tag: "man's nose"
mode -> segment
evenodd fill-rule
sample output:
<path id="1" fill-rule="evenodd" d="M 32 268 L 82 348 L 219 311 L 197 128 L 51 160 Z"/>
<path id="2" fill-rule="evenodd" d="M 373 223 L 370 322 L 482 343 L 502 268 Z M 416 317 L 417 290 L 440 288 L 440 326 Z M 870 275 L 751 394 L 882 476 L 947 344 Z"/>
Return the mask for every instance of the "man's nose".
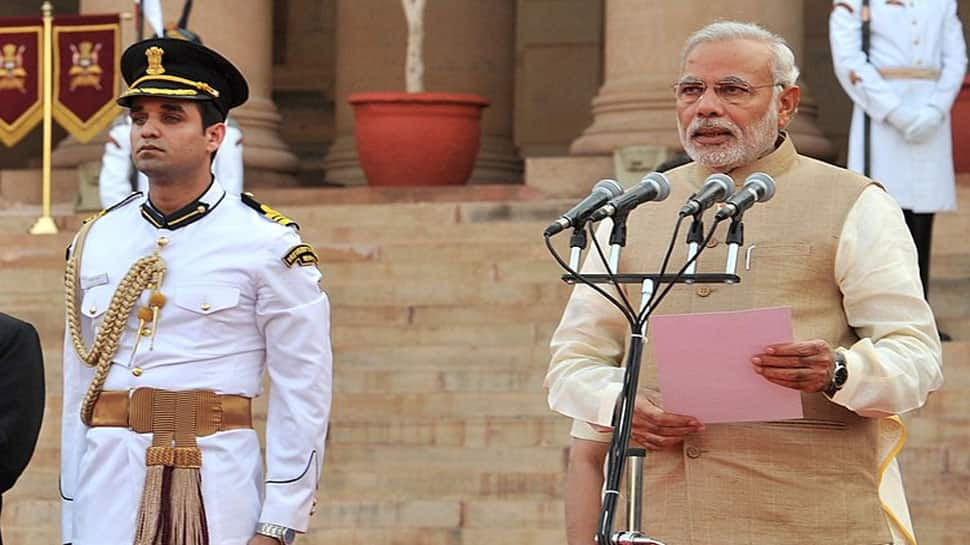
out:
<path id="1" fill-rule="evenodd" d="M 721 99 L 717 94 L 713 86 L 708 86 L 695 104 L 697 115 L 708 117 L 715 116 L 722 116 L 724 112 L 724 104 Z"/>
<path id="2" fill-rule="evenodd" d="M 150 119 L 145 119 L 141 125 L 136 125 L 135 128 L 141 137 L 151 137 L 159 135 L 158 125 Z"/>

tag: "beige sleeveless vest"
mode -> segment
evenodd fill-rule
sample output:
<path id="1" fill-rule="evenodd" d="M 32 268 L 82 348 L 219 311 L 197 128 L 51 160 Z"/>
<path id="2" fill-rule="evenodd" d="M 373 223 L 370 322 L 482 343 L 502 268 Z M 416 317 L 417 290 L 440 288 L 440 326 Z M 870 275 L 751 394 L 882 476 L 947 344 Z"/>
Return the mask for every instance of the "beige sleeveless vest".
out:
<path id="1" fill-rule="evenodd" d="M 708 425 L 705 431 L 686 440 L 681 447 L 647 455 L 645 468 L 644 525 L 647 534 L 670 545 L 805 545 L 825 543 L 844 545 L 873 545 L 890 543 L 892 539 L 878 497 L 877 421 L 865 418 L 827 400 L 823 394 L 803 394 L 804 420 L 757 423 Z M 770 174 L 777 183 L 773 201 L 755 206 L 744 215 L 745 237 L 737 269 L 742 281 L 735 285 L 678 285 L 656 311 L 656 315 L 791 306 L 796 340 L 824 339 L 833 346 L 849 347 L 858 339 L 845 318 L 840 290 L 834 277 L 834 259 L 845 217 L 870 180 L 797 154 L 787 137 L 774 153 L 730 174 L 739 187 L 749 173 L 760 171 Z M 629 241 L 621 266 L 621 272 L 657 272 L 680 205 L 701 186 L 711 171 L 692 163 L 668 173 L 673 188 L 666 202 L 643 206 L 629 218 Z M 724 272 L 727 249 L 724 242 L 728 222 L 723 223 L 699 260 L 697 272 Z M 642 386 L 658 384 L 649 339 L 644 352 Z M 671 263 L 679 266 L 686 260 L 685 221 Z"/>

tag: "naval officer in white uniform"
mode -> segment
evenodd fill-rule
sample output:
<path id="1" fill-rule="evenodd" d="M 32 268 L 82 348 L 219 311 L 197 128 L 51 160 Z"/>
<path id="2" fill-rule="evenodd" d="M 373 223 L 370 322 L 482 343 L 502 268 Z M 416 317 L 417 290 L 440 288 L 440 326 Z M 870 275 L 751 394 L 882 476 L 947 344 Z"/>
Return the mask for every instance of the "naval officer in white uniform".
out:
<path id="1" fill-rule="evenodd" d="M 841 85 L 854 103 L 848 154 L 848 169 L 863 173 L 864 157 L 863 117 L 867 113 L 871 119 L 870 150 L 871 178 L 881 183 L 900 205 L 917 247 L 925 296 L 928 292 L 933 218 L 935 213 L 954 210 L 956 205 L 950 120 L 949 112 L 962 84 L 967 65 L 966 46 L 956 0 L 870 0 L 870 48 L 868 61 L 862 49 L 863 0 L 834 1 L 830 21 L 830 39 L 835 71 Z"/>
<path id="2" fill-rule="evenodd" d="M 249 91 L 243 76 L 228 60 L 199 44 L 166 38 L 136 43 L 122 54 L 121 70 L 130 88 L 118 100 L 132 111 L 131 145 L 136 166 L 150 178 L 150 193 L 137 193 L 87 222 L 70 245 L 67 269 L 67 327 L 64 357 L 64 400 L 61 479 L 63 542 L 78 545 L 204 545 L 268 545 L 292 542 L 296 533 L 307 531 L 322 465 L 331 398 L 332 365 L 328 297 L 320 288 L 316 253 L 300 237 L 293 222 L 247 196 L 231 195 L 209 169 L 210 157 L 224 139 L 226 113 L 246 100 Z M 264 371 L 270 378 L 264 469 L 257 433 L 252 428 L 251 399 L 261 395 Z"/>

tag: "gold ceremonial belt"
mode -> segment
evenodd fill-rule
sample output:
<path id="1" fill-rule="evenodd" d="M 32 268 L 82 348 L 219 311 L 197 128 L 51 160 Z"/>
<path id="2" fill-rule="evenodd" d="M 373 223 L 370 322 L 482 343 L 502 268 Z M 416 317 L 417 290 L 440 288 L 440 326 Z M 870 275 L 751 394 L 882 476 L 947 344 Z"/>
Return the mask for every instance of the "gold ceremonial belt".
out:
<path id="1" fill-rule="evenodd" d="M 129 391 L 103 391 L 94 405 L 91 427 L 127 427 L 138 433 L 169 431 L 184 433 L 200 437 L 227 430 L 252 428 L 251 398 L 237 395 L 222 395 L 209 391 L 199 390 L 176 392 L 150 388 L 140 388 L 133 391 L 129 397 Z M 185 416 L 194 414 L 194 418 Z"/>
<path id="2" fill-rule="evenodd" d="M 935 69 L 915 67 L 889 67 L 878 69 L 878 71 L 883 78 L 888 80 L 909 79 L 914 79 L 937 80 L 940 76 L 940 71 Z"/>

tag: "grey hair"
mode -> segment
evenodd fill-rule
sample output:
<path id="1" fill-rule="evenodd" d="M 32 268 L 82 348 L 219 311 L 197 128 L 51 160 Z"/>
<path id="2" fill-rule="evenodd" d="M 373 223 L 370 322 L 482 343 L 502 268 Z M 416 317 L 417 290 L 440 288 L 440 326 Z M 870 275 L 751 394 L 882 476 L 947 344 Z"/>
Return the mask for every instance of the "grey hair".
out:
<path id="1" fill-rule="evenodd" d="M 694 48 L 703 43 L 718 42 L 737 40 L 750 40 L 765 43 L 771 47 L 773 59 L 772 68 L 774 82 L 783 84 L 787 88 L 795 85 L 800 74 L 799 69 L 795 63 L 794 53 L 786 41 L 780 36 L 765 29 L 757 24 L 732 21 L 719 21 L 708 25 L 692 34 L 688 39 L 682 54 L 681 64 L 683 68 L 687 57 Z"/>

